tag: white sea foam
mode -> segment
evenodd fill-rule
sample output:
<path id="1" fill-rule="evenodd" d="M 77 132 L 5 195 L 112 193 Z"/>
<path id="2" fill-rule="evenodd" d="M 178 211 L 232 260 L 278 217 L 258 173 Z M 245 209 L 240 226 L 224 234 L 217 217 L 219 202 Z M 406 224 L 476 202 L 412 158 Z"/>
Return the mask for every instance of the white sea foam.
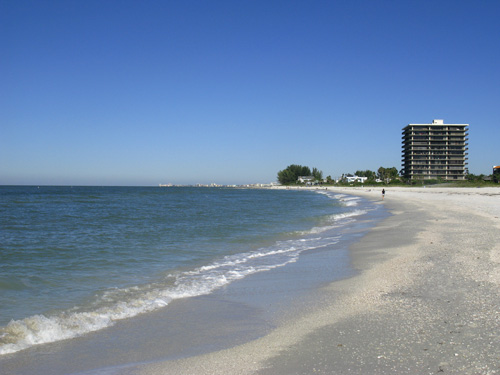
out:
<path id="1" fill-rule="evenodd" d="M 322 193 L 325 194 L 329 196 L 334 199 L 338 200 L 345 206 L 349 207 L 353 206 L 357 206 L 360 203 L 361 199 L 360 197 L 347 195 L 343 194 L 333 194 L 326 192 Z"/>
<path id="2" fill-rule="evenodd" d="M 350 218 L 362 215 L 367 213 L 367 211 L 366 210 L 358 209 L 353 211 L 344 213 L 331 215 L 331 220 L 333 220 L 335 222 L 339 221 L 343 219 Z"/>
<path id="3" fill-rule="evenodd" d="M 37 315 L 21 320 L 11 321 L 7 326 L 0 328 L 0 354 L 13 353 L 37 345 L 75 337 L 111 326 L 117 321 L 161 308 L 169 304 L 172 300 L 208 294 L 217 289 L 251 274 L 270 270 L 296 261 L 301 252 L 334 244 L 338 241 L 338 237 L 318 238 L 303 238 L 278 242 L 273 246 L 252 252 L 229 255 L 220 260 L 193 270 L 166 276 L 165 284 L 157 283 L 105 291 L 95 302 L 90 309 L 75 308 L 52 316 Z"/>

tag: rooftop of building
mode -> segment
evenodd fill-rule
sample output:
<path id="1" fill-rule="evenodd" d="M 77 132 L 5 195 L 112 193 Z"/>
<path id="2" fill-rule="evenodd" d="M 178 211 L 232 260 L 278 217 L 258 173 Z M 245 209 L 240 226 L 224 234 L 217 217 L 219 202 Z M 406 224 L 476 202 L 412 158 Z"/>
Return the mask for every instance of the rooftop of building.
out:
<path id="1" fill-rule="evenodd" d="M 469 124 L 445 124 L 443 119 L 435 119 L 431 122 L 433 123 L 411 123 L 406 126 L 423 126 L 421 125 L 428 126 L 442 126 L 446 125 L 463 126 L 469 126 Z"/>

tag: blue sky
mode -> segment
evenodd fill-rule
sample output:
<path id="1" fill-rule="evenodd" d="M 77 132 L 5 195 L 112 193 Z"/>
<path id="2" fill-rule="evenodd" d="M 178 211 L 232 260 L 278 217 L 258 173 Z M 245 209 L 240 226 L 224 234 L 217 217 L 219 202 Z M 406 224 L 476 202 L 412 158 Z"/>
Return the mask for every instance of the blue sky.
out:
<path id="1" fill-rule="evenodd" d="M 380 166 L 401 168 L 401 130 L 409 123 L 428 123 L 435 119 L 444 119 L 446 123 L 469 123 L 469 171 L 476 174 L 491 174 L 491 165 L 500 164 L 500 39 L 500 1 L 200 1 L 46 1 L 0 0 L 0 184 L 139 185 L 209 183 L 246 183 L 275 181 L 277 172 L 293 163 L 315 167 L 334 177 L 361 169 L 377 170 Z"/>

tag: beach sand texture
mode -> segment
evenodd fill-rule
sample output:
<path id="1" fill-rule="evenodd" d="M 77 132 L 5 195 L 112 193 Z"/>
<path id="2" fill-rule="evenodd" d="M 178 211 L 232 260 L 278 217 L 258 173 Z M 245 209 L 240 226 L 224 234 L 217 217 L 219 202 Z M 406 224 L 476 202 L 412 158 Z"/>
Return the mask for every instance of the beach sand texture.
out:
<path id="1" fill-rule="evenodd" d="M 500 374 L 500 188 L 387 188 L 383 203 L 381 189 L 367 188 L 328 188 L 343 193 L 361 196 L 381 202 L 393 214 L 351 247 L 354 267 L 361 272 L 356 276 L 332 283 L 322 289 L 314 309 L 304 309 L 299 316 L 289 317 L 268 335 L 234 348 L 180 360 L 144 364 L 124 371 L 128 374 L 315 374 Z"/>

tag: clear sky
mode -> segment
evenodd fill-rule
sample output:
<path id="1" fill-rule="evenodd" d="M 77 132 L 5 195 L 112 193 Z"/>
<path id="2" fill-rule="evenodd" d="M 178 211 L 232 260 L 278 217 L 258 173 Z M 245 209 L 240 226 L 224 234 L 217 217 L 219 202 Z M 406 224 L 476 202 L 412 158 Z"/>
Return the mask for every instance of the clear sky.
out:
<path id="1" fill-rule="evenodd" d="M 231 0 L 227 1 L 101 1 L 81 0 L 44 1 L 0 0 L 0 184 L 139 185 L 209 183 L 246 183 L 275 181 L 277 172 L 293 163 L 317 168 L 334 177 L 361 169 L 377 170 L 380 166 L 401 168 L 401 131 L 408 123 L 430 123 L 434 119 L 444 119 L 445 123 L 469 123 L 469 172 L 490 174 L 492 165 L 500 165 L 500 1 L 399 1 L 318 1 Z"/>

